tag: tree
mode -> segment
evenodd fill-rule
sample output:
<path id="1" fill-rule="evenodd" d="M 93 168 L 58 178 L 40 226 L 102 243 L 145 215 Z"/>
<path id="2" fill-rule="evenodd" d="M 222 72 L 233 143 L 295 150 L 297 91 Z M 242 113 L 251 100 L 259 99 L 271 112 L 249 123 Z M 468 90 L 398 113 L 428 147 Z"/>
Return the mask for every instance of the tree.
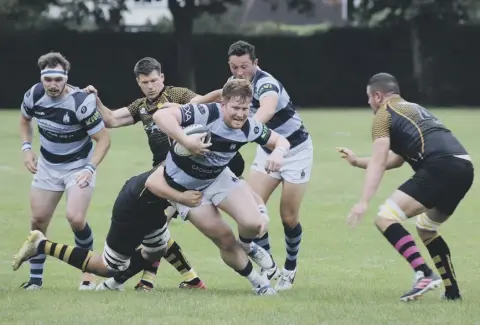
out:
<path id="1" fill-rule="evenodd" d="M 180 81 L 182 85 L 195 89 L 195 78 L 193 60 L 193 28 L 194 20 L 203 14 L 217 15 L 225 12 L 229 5 L 241 5 L 243 0 L 168 0 L 168 6 L 172 14 L 173 19 L 174 33 L 176 44 L 178 60 L 178 72 L 180 77 Z M 305 14 L 310 13 L 314 7 L 314 1 L 310 0 L 262 0 L 267 1 L 271 4 L 272 10 L 275 10 L 280 1 L 286 1 L 289 8 Z"/>
<path id="2" fill-rule="evenodd" d="M 475 6 L 476 0 L 451 0 L 447 1 L 429 0 L 404 0 L 400 1 L 390 0 L 362 0 L 359 6 L 356 7 L 352 18 L 361 24 L 372 26 L 405 26 L 409 28 L 410 32 L 413 68 L 413 74 L 417 82 L 418 90 L 427 98 L 425 99 L 433 102 L 434 92 L 431 86 L 434 76 L 427 62 L 431 61 L 425 50 L 424 42 L 422 42 L 423 35 L 440 31 L 443 28 L 468 22 L 471 18 L 472 8 Z"/>

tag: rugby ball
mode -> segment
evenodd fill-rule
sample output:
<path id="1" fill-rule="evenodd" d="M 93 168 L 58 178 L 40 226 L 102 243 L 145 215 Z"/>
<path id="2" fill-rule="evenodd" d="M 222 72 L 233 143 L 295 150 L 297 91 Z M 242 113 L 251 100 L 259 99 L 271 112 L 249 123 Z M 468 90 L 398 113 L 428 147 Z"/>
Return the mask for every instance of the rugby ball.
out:
<path id="1" fill-rule="evenodd" d="M 198 124 L 193 124 L 188 126 L 183 129 L 184 133 L 188 136 L 189 135 L 205 133 L 207 133 L 207 135 L 206 136 L 202 138 L 203 143 L 209 143 L 211 139 L 211 134 L 209 130 L 206 126 Z M 192 153 L 187 149 L 176 141 L 174 141 L 173 144 L 173 149 L 175 153 L 176 154 L 180 156 L 187 157 L 192 155 Z"/>

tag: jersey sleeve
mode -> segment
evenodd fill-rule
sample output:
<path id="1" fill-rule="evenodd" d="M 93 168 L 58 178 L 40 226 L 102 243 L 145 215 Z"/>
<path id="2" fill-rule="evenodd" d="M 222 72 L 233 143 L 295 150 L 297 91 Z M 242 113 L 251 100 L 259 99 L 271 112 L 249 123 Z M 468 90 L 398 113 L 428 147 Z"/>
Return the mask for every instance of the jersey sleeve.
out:
<path id="1" fill-rule="evenodd" d="M 182 119 L 181 126 L 186 127 L 193 124 L 198 124 L 206 126 L 212 122 L 220 117 L 220 110 L 217 104 L 213 103 L 208 105 L 202 104 L 188 104 L 181 107 L 180 108 Z"/>
<path id="2" fill-rule="evenodd" d="M 34 102 L 33 95 L 35 86 L 32 87 L 32 88 L 27 91 L 24 95 L 24 97 L 21 106 L 21 112 L 23 116 L 27 119 L 31 120 L 34 116 L 33 111 Z"/>
<path id="3" fill-rule="evenodd" d="M 264 124 L 259 122 L 255 119 L 253 118 L 249 118 L 247 122 L 251 124 L 250 125 L 248 137 L 248 141 L 257 143 L 261 145 L 265 145 L 269 140 L 272 134 L 272 131 Z"/>
<path id="4" fill-rule="evenodd" d="M 104 123 L 100 114 L 97 109 L 96 98 L 94 94 L 89 94 L 82 103 L 76 111 L 76 115 L 78 120 L 82 126 L 87 132 L 90 136 L 98 132 L 105 127 Z"/>
<path id="5" fill-rule="evenodd" d="M 277 80 L 272 77 L 268 76 L 257 81 L 255 85 L 255 91 L 257 96 L 259 100 L 264 97 L 271 94 L 275 94 L 279 95 L 280 93 L 280 86 Z"/>
<path id="6" fill-rule="evenodd" d="M 375 115 L 374 118 L 372 126 L 372 140 L 374 141 L 379 138 L 388 137 L 390 137 L 391 123 L 391 116 L 389 112 L 385 109 L 379 109 Z"/>
<path id="7" fill-rule="evenodd" d="M 178 87 L 174 87 L 168 90 L 168 94 L 171 100 L 175 103 L 181 104 L 185 104 L 189 103 L 191 99 L 195 97 L 197 94 L 189 89 L 187 88 Z"/>
<path id="8" fill-rule="evenodd" d="M 143 100 L 143 98 L 139 98 L 130 104 L 127 108 L 133 119 L 135 124 L 140 121 L 140 112 L 139 112 L 141 104 L 142 104 Z"/>

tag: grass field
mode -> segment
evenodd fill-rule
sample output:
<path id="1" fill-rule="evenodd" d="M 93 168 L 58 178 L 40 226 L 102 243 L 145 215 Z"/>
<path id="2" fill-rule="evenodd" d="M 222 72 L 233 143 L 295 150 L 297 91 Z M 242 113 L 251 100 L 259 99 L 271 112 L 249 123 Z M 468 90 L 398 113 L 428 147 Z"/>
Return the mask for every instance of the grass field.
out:
<path id="1" fill-rule="evenodd" d="M 339 110 L 303 111 L 301 115 L 313 137 L 315 148 L 315 162 L 312 179 L 301 213 L 304 234 L 299 259 L 299 269 L 293 290 L 274 297 L 259 297 L 254 295 L 247 281 L 222 264 L 217 249 L 188 223 L 175 222 L 171 226 L 172 235 L 180 244 L 197 271 L 210 288 L 205 292 L 177 290 L 181 278 L 168 263 L 162 262 L 157 280 L 157 289 L 152 293 L 133 292 L 134 281 L 128 282 L 125 292 L 77 292 L 80 272 L 52 258 L 47 259 L 43 291 L 26 293 L 17 287 L 28 278 L 28 263 L 15 273 L 11 268 L 11 258 L 29 232 L 29 189 L 31 176 L 23 166 L 17 124 L 19 111 L 0 111 L 3 126 L 0 130 L 1 147 L 0 164 L 0 324 L 70 324 L 200 324 L 225 325 L 229 324 L 256 325 L 379 325 L 480 324 L 480 284 L 479 239 L 480 219 L 476 212 L 480 210 L 478 179 L 456 214 L 445 226 L 442 232 L 450 246 L 464 300 L 460 303 L 450 303 L 439 300 L 442 289 L 427 294 L 423 300 L 407 304 L 399 302 L 400 295 L 410 288 L 413 275 L 408 265 L 373 226 L 373 217 L 385 197 L 412 173 L 408 166 L 388 173 L 362 224 L 357 229 L 349 229 L 345 223 L 347 214 L 360 195 L 364 171 L 349 167 L 335 152 L 336 145 L 350 147 L 359 155 L 367 155 L 371 149 L 370 132 L 371 112 L 367 110 Z M 136 126 L 112 131 L 112 148 L 99 170 L 96 192 L 87 217 L 96 235 L 95 250 L 101 252 L 109 224 L 111 206 L 126 178 L 149 169 L 151 160 L 142 126 Z M 434 111 L 457 135 L 469 149 L 474 159 L 480 155 L 478 143 L 478 123 L 480 111 L 454 109 Z M 271 234 L 274 256 L 282 264 L 285 255 L 282 229 L 278 214 L 278 192 L 268 204 L 271 220 Z M 73 244 L 73 236 L 64 217 L 65 207 L 63 199 L 48 230 L 51 240 Z M 253 144 L 243 149 L 247 162 L 251 162 L 255 148 Z M 34 145 L 38 153 L 38 136 L 35 134 Z M 430 263 L 429 255 L 422 246 L 422 253 Z M 415 225 L 410 221 L 406 226 L 413 231 Z"/>

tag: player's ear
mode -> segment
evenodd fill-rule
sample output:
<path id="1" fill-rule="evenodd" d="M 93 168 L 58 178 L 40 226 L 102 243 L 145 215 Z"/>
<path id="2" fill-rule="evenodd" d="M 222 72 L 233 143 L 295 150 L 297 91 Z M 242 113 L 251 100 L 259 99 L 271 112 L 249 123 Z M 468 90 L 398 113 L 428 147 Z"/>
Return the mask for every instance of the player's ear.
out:
<path id="1" fill-rule="evenodd" d="M 254 65 L 258 65 L 258 58 L 256 58 L 253 63 Z"/>
<path id="2" fill-rule="evenodd" d="M 160 78 L 163 83 L 164 79 L 164 74 L 162 73 L 161 72 L 160 77 Z"/>

